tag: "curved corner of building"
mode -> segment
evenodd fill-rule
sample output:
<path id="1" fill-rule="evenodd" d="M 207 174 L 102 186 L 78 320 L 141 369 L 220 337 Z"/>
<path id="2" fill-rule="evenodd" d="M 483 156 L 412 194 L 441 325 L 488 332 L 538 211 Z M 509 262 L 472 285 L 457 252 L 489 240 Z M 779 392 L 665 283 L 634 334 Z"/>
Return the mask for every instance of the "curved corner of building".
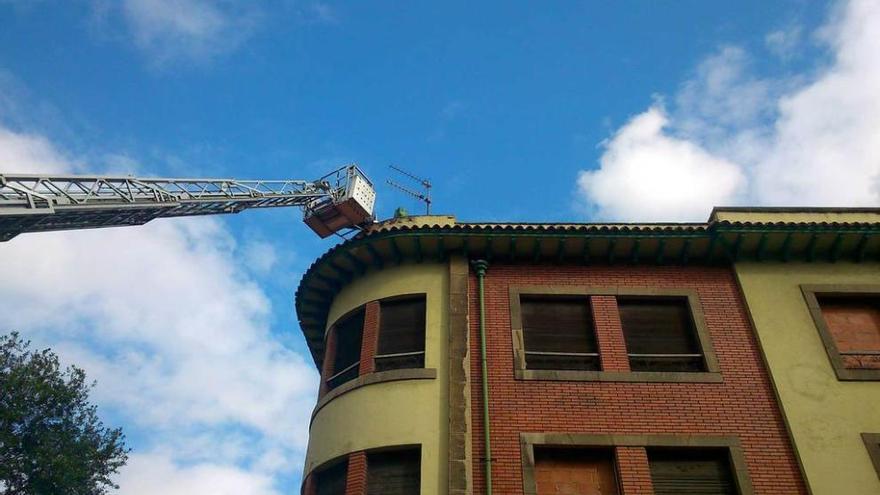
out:
<path id="1" fill-rule="evenodd" d="M 327 463 L 355 452 L 377 450 L 398 446 L 421 446 L 421 484 L 423 493 L 444 493 L 447 485 L 446 454 L 448 438 L 448 349 L 447 336 L 448 314 L 448 265 L 444 263 L 404 263 L 369 271 L 342 288 L 332 301 L 327 319 L 327 330 L 342 316 L 370 302 L 411 294 L 425 294 L 426 304 L 425 353 L 424 368 L 367 373 L 327 394 L 319 400 L 312 419 L 304 476 Z"/>

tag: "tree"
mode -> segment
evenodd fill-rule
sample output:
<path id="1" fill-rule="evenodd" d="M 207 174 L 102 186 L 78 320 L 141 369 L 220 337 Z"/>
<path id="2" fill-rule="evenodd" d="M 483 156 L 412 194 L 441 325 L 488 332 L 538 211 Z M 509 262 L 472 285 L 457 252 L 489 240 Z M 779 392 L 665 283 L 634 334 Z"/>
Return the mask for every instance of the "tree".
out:
<path id="1" fill-rule="evenodd" d="M 85 371 L 72 365 L 62 370 L 57 356 L 50 349 L 29 351 L 30 342 L 21 340 L 18 333 L 0 336 L 0 495 L 56 495 L 102 495 L 117 487 L 110 478 L 127 462 L 128 450 L 124 444 L 125 438 L 120 428 L 107 429 L 97 417 L 96 406 L 89 403 L 89 392 L 95 383 L 86 384 Z"/>

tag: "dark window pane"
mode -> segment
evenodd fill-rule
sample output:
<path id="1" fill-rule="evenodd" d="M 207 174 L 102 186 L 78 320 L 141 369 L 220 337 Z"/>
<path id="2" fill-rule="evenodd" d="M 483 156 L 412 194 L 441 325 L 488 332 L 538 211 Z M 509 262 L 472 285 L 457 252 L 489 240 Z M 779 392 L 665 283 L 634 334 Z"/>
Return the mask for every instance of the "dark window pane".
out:
<path id="1" fill-rule="evenodd" d="M 655 495 L 737 495 L 737 491 L 733 476 L 727 449 L 648 449 L 648 457 Z"/>
<path id="2" fill-rule="evenodd" d="M 346 490 L 346 479 L 348 463 L 345 460 L 327 468 L 325 468 L 318 472 L 316 478 L 316 495 L 344 495 Z"/>
<path id="3" fill-rule="evenodd" d="M 554 296 L 532 296 L 522 295 L 520 301 L 527 369 L 555 369 L 596 370 L 600 369 L 594 328 L 588 297 Z"/>
<path id="4" fill-rule="evenodd" d="M 371 453 L 367 455 L 367 495 L 418 495 L 420 491 L 420 449 L 407 449 L 394 451 Z"/>
<path id="5" fill-rule="evenodd" d="M 424 296 L 380 302 L 380 314 L 379 343 L 378 350 L 379 354 L 392 354 L 423 351 L 425 343 L 426 300 Z"/>
<path id="6" fill-rule="evenodd" d="M 562 448 L 551 447 L 535 447 L 535 480 L 537 495 L 584 494 L 618 495 L 619 491 L 614 466 L 612 450 L 607 449 Z"/>
<path id="7" fill-rule="evenodd" d="M 360 360 L 364 321 L 364 311 L 361 309 L 336 324 L 333 328 L 336 343 L 335 354 L 331 375 L 328 385 L 331 389 L 358 376 L 358 364 Z"/>
<path id="8" fill-rule="evenodd" d="M 617 301 L 628 354 L 630 358 L 630 368 L 634 371 L 705 371 L 705 365 L 688 304 L 687 299 L 631 299 L 621 298 Z"/>

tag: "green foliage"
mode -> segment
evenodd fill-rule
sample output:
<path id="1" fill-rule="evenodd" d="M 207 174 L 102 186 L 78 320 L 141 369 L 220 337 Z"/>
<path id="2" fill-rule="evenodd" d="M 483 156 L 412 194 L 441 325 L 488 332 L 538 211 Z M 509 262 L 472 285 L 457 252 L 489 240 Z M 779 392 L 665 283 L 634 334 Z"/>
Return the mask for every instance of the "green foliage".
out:
<path id="1" fill-rule="evenodd" d="M 58 358 L 51 350 L 29 351 L 30 342 L 21 340 L 17 332 L 0 337 L 0 494 L 64 495 L 102 495 L 112 488 L 118 488 L 110 479 L 126 462 L 128 457 L 121 429 L 106 429 L 97 416 L 95 406 L 88 403 L 88 394 L 94 383 L 87 384 L 84 371 L 74 366 L 61 370 Z"/>

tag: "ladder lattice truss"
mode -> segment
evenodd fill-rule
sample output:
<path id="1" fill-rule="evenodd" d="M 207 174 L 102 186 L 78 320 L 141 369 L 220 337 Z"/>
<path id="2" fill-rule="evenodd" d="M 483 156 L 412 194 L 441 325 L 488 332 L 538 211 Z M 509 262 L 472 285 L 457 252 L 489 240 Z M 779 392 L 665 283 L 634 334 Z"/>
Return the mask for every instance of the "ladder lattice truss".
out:
<path id="1" fill-rule="evenodd" d="M 9 240 L 21 233 L 133 225 L 141 225 L 155 218 L 235 213 L 246 209 L 297 206 L 305 209 L 329 201 L 344 193 L 349 167 L 343 167 L 316 181 L 292 180 L 178 179 L 154 179 L 127 177 L 0 174 L 0 242 Z"/>

